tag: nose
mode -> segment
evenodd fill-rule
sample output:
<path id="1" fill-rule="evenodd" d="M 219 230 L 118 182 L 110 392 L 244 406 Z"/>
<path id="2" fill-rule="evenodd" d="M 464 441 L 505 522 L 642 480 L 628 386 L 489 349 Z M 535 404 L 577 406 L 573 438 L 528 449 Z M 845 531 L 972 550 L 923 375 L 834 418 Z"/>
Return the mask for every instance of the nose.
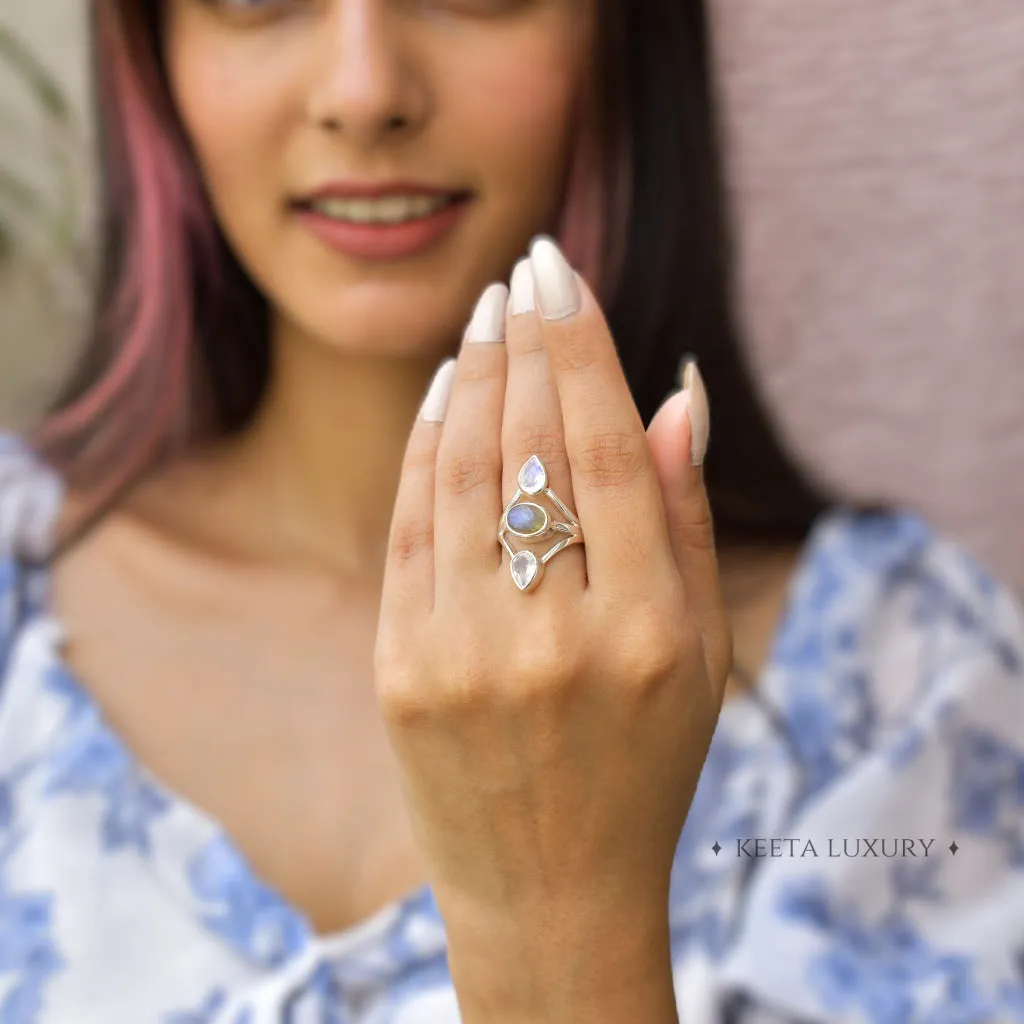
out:
<path id="1" fill-rule="evenodd" d="M 308 118 L 316 127 L 342 133 L 351 141 L 365 147 L 371 146 L 397 130 L 409 131 L 422 125 L 427 115 L 428 106 L 427 91 L 411 47 L 407 42 L 399 14 L 380 0 L 339 0 L 331 5 L 321 35 L 316 60 L 311 62 L 315 75 L 309 92 Z"/>

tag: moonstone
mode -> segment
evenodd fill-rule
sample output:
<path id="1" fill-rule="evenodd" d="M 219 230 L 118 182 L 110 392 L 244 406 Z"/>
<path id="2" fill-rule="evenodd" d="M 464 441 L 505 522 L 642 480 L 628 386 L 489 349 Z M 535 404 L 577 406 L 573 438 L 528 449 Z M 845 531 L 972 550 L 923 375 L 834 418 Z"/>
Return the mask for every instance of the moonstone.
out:
<path id="1" fill-rule="evenodd" d="M 517 536 L 525 538 L 531 538 L 544 532 L 548 524 L 548 517 L 546 511 L 540 506 L 533 503 L 518 503 L 509 510 L 507 521 L 510 530 Z"/>
<path id="2" fill-rule="evenodd" d="M 538 559 L 534 553 L 528 550 L 519 552 L 512 558 L 510 565 L 512 577 L 520 591 L 525 591 L 536 577 L 539 567 Z"/>
<path id="3" fill-rule="evenodd" d="M 535 455 L 531 455 L 520 471 L 518 480 L 520 488 L 527 494 L 536 494 L 544 490 L 547 485 L 546 472 L 539 458 Z"/>

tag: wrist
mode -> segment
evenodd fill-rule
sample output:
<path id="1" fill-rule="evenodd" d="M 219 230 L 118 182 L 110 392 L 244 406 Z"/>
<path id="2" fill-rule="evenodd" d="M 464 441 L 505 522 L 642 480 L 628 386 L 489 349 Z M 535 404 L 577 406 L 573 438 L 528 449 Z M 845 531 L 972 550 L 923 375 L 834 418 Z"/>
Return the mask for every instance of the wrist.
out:
<path id="1" fill-rule="evenodd" d="M 448 961 L 464 1024 L 573 1024 L 584 1019 L 590 1024 L 620 1024 L 624 1020 L 640 1024 L 678 1024 L 672 973 L 671 949 L 667 915 L 635 914 L 613 920 L 569 912 L 506 916 L 489 924 L 448 928 Z"/>

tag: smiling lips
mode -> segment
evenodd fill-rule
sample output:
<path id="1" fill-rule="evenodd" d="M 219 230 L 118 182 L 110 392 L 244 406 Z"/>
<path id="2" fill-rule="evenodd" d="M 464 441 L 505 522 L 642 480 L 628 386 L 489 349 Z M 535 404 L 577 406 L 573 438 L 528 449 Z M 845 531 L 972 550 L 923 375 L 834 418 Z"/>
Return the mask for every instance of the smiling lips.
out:
<path id="1" fill-rule="evenodd" d="M 365 259 L 384 260 L 413 256 L 428 248 L 453 229 L 462 217 L 472 195 L 465 191 L 447 191 L 406 183 L 388 185 L 344 185 L 330 186 L 293 204 L 293 210 L 301 223 L 323 242 L 348 256 Z"/>

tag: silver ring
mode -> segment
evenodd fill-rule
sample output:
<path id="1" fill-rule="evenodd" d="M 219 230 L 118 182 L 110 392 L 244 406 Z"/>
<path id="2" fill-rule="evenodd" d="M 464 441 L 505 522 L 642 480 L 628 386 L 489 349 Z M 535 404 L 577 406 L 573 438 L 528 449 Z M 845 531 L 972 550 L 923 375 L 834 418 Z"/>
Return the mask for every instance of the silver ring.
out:
<path id="1" fill-rule="evenodd" d="M 498 540 L 511 557 L 510 569 L 513 580 L 521 592 L 528 592 L 538 584 L 547 562 L 565 548 L 575 543 L 584 543 L 583 533 L 579 522 L 548 485 L 547 471 L 537 455 L 531 455 L 518 472 L 518 489 L 506 506 L 499 522 Z M 514 550 L 507 539 L 509 534 L 525 541 L 538 541 L 555 534 L 561 535 L 553 546 L 540 557 L 528 549 Z M 520 501 L 525 496 L 532 497 L 545 495 L 565 518 L 564 522 L 553 519 L 548 510 L 534 501 Z"/>

